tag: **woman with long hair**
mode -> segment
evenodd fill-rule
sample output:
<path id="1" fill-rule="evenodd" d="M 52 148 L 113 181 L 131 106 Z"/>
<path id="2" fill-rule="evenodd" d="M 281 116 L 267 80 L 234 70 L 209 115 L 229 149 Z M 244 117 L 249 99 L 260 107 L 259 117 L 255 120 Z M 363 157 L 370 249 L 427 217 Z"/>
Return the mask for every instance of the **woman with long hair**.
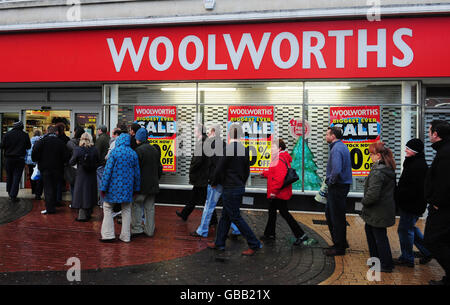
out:
<path id="1" fill-rule="evenodd" d="M 381 272 L 391 272 L 394 267 L 389 241 L 387 234 L 387 227 L 395 225 L 395 210 L 394 191 L 396 183 L 396 176 L 395 172 L 396 164 L 391 150 L 382 142 L 377 142 L 369 145 L 370 158 L 372 159 L 373 165 L 369 175 L 366 179 L 364 187 L 364 196 L 362 200 L 362 209 L 361 216 L 365 222 L 365 229 L 370 255 L 370 256 L 379 258 L 381 265 Z"/>
<path id="2" fill-rule="evenodd" d="M 70 165 L 77 165 L 77 170 L 72 202 L 71 207 L 79 210 L 78 217 L 74 220 L 84 222 L 90 220 L 93 208 L 93 207 L 97 202 L 97 186 L 96 169 L 99 162 L 99 157 L 98 152 L 93 142 L 92 137 L 89 133 L 83 133 L 80 139 L 79 146 L 75 148 L 72 156 L 70 160 Z"/>

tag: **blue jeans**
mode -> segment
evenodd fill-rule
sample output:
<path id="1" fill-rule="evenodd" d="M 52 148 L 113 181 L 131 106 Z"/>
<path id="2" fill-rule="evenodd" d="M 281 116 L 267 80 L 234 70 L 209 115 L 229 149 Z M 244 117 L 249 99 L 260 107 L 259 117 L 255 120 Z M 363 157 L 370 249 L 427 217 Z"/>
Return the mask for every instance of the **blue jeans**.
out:
<path id="1" fill-rule="evenodd" d="M 233 221 L 247 241 L 250 249 L 258 249 L 262 247 L 261 242 L 256 237 L 251 229 L 240 214 L 240 207 L 245 190 L 245 187 L 235 187 L 233 188 L 224 188 L 222 193 L 223 203 L 223 211 L 218 226 L 215 244 L 220 248 L 224 248 L 228 232 Z"/>
<path id="2" fill-rule="evenodd" d="M 401 249 L 401 255 L 399 259 L 412 263 L 414 263 L 413 245 L 415 245 L 421 253 L 425 256 L 431 256 L 430 252 L 426 249 L 424 245 L 423 236 L 420 230 L 415 225 L 419 217 L 413 214 L 400 210 L 400 219 L 398 229 L 398 233 Z"/>
<path id="3" fill-rule="evenodd" d="M 223 192 L 223 185 L 218 185 L 214 188 L 208 185 L 207 192 L 207 196 L 202 216 L 201 222 L 199 226 L 196 231 L 196 233 L 204 237 L 208 237 L 209 226 L 213 212 L 216 206 L 219 199 Z M 241 234 L 239 230 L 233 222 L 231 225 L 233 235 L 239 235 Z"/>

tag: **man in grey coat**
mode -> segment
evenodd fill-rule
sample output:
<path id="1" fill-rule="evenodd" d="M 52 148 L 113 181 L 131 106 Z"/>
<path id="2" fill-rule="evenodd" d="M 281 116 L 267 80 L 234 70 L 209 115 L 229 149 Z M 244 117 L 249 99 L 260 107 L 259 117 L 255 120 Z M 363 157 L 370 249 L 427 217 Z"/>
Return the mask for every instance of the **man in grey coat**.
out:
<path id="1" fill-rule="evenodd" d="M 149 144 L 147 132 L 145 128 L 140 128 L 136 133 L 135 137 L 137 145 L 135 150 L 138 156 L 141 176 L 141 190 L 137 195 L 132 206 L 132 213 L 131 236 L 134 237 L 138 235 L 144 234 L 150 237 L 154 235 L 155 225 L 154 217 L 155 213 L 154 203 L 156 195 L 159 191 L 159 179 L 160 153 L 154 146 Z M 144 225 L 142 222 L 142 210 L 144 210 Z"/>

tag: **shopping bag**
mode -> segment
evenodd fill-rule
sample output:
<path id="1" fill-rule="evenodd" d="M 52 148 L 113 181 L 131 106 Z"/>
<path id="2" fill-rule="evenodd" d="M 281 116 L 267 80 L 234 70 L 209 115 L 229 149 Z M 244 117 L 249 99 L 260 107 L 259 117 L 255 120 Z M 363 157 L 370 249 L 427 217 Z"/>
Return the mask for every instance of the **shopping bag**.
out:
<path id="1" fill-rule="evenodd" d="M 327 204 L 328 186 L 325 181 L 325 178 L 323 181 L 320 189 L 316 195 L 315 198 L 316 201 L 323 204 Z"/>
<path id="2" fill-rule="evenodd" d="M 31 180 L 36 181 L 36 180 L 40 180 L 41 179 L 41 175 L 39 170 L 38 167 L 39 166 L 35 166 L 33 170 L 33 172 L 31 176 Z"/>

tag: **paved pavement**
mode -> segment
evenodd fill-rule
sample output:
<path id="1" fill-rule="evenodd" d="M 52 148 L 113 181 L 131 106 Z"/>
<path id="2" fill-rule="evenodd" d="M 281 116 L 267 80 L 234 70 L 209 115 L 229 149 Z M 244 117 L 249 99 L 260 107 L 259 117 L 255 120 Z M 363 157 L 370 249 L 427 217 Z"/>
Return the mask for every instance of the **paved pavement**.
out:
<path id="1" fill-rule="evenodd" d="M 254 257 L 243 257 L 239 253 L 247 247 L 244 239 L 228 240 L 226 252 L 222 253 L 206 248 L 206 243 L 213 240 L 215 233 L 213 228 L 208 238 L 195 238 L 188 235 L 199 225 L 202 209 L 196 209 L 186 223 L 175 215 L 177 207 L 160 205 L 156 207 L 156 232 L 154 237 L 137 237 L 127 244 L 119 241 L 111 244 L 99 243 L 102 209 L 96 208 L 92 220 L 87 223 L 74 222 L 77 212 L 68 207 L 69 202 L 65 202 L 65 206 L 57 208 L 58 213 L 54 215 L 41 215 L 40 210 L 44 209 L 44 202 L 23 199 L 17 204 L 10 204 L 6 198 L 0 198 L 0 284 L 74 284 L 66 279 L 69 257 L 79 257 L 81 264 L 81 284 L 132 284 L 225 285 L 229 284 L 250 285 L 254 284 L 275 285 L 317 284 L 324 285 L 426 285 L 430 279 L 440 279 L 444 272 L 434 260 L 426 265 L 416 264 L 415 268 L 397 267 L 392 274 L 382 273 L 381 282 L 367 281 L 367 267 L 366 262 L 369 257 L 364 232 L 364 224 L 360 216 L 347 216 L 350 249 L 345 256 L 333 258 L 324 257 L 321 250 L 331 242 L 327 226 L 323 223 L 325 219 L 324 214 L 292 213 L 308 234 L 320 242 L 314 246 L 292 246 L 294 239 L 285 221 L 280 216 L 277 222 L 277 241 L 266 244 Z M 244 211 L 243 215 L 258 236 L 263 232 L 267 216 L 265 211 Z M 396 232 L 397 224 L 387 230 L 394 258 L 400 255 L 398 237 Z M 420 220 L 418 225 L 423 231 L 424 221 Z M 116 234 L 120 229 L 120 225 L 116 224 Z"/>
<path id="2" fill-rule="evenodd" d="M 334 259 L 326 257 L 322 254 L 322 248 L 327 246 L 325 240 L 309 228 L 304 227 L 308 234 L 320 242 L 314 246 L 293 246 L 294 239 L 285 221 L 278 221 L 277 240 L 267 244 L 252 257 L 243 257 L 240 253 L 248 247 L 242 236 L 235 240 L 228 240 L 225 253 L 206 248 L 206 243 L 213 240 L 215 232 L 211 230 L 209 239 L 189 237 L 189 232 L 194 231 L 201 218 L 201 210 L 197 208 L 186 223 L 175 215 L 176 206 L 156 206 L 156 234 L 151 238 L 142 236 L 134 239 L 129 243 L 118 242 L 109 244 L 99 242 L 102 213 L 101 209 L 96 208 L 91 221 L 87 223 L 75 222 L 76 212 L 67 206 L 57 208 L 57 213 L 53 215 L 41 215 L 40 210 L 44 208 L 44 201 L 35 201 L 31 204 L 30 199 L 22 199 L 18 206 L 34 206 L 26 216 L 14 212 L 25 208 L 5 210 L 9 205 L 6 199 L 1 198 L 3 214 L 13 214 L 7 217 L 15 220 L 0 226 L 0 284 L 69 284 L 66 275 L 70 266 L 65 265 L 69 257 L 78 257 L 81 263 L 81 284 L 148 284 L 215 285 L 238 284 L 248 285 L 257 284 L 271 285 L 294 284 L 317 284 L 327 279 L 334 272 Z M 266 213 L 259 211 L 245 211 L 244 216 L 257 235 L 262 234 L 266 219 Z M 120 225 L 116 224 L 116 234 L 120 229 Z"/>

